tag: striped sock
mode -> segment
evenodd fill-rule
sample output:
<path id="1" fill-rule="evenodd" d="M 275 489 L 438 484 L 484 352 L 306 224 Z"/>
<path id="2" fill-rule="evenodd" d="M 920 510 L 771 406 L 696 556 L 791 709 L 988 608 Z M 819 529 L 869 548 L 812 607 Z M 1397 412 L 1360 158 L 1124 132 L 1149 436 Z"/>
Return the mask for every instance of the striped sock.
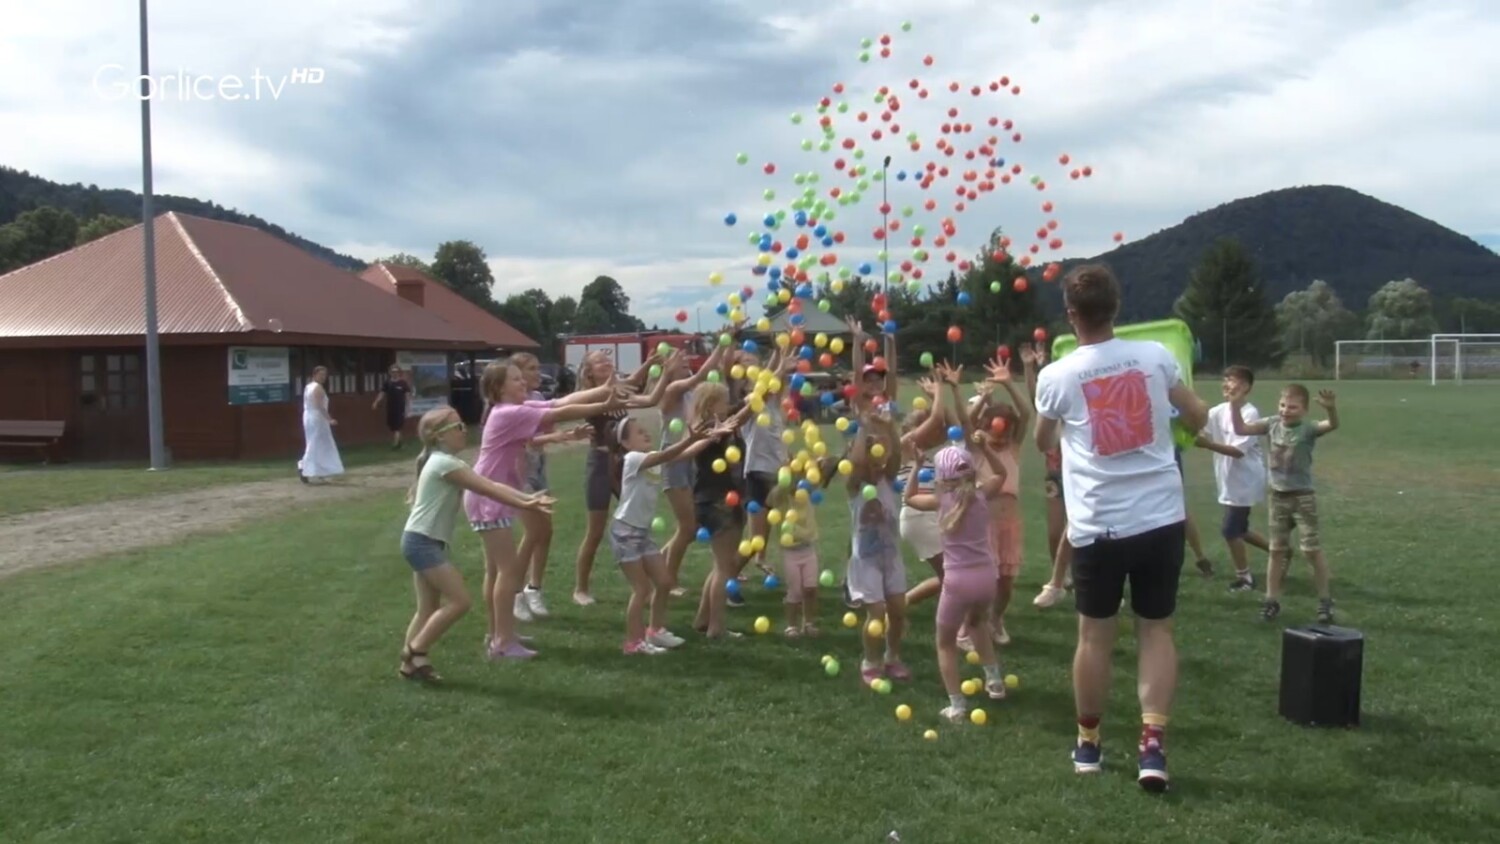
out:
<path id="1" fill-rule="evenodd" d="M 1081 716 L 1077 718 L 1078 730 L 1078 738 L 1080 743 L 1091 743 L 1097 745 L 1100 740 L 1100 716 Z"/>
<path id="2" fill-rule="evenodd" d="M 1153 745 L 1159 750 L 1164 749 L 1164 730 L 1168 722 L 1168 716 L 1151 713 L 1144 713 L 1142 717 L 1143 723 L 1139 746 L 1140 752 L 1144 752 Z"/>

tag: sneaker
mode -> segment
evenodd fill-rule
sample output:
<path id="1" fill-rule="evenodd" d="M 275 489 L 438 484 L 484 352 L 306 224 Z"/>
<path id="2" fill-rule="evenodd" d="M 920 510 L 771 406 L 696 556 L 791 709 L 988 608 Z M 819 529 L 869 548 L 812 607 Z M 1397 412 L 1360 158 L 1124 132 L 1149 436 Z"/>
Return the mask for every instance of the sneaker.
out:
<path id="1" fill-rule="evenodd" d="M 1102 750 L 1098 743 L 1079 741 L 1071 753 L 1075 772 L 1079 774 L 1100 772 L 1102 768 Z"/>
<path id="2" fill-rule="evenodd" d="M 961 724 L 968 720 L 968 714 L 966 709 L 949 705 L 940 711 L 940 716 L 953 724 Z"/>
<path id="3" fill-rule="evenodd" d="M 744 597 L 740 594 L 729 594 L 727 597 L 727 606 L 734 608 L 741 608 L 747 605 Z"/>
<path id="4" fill-rule="evenodd" d="M 1318 606 L 1316 619 L 1318 624 L 1333 624 L 1334 620 L 1332 599 L 1320 599 Z"/>
<path id="5" fill-rule="evenodd" d="M 874 666 L 869 668 L 862 668 L 861 673 L 861 679 L 864 686 L 871 687 L 875 680 L 880 679 L 884 676 L 883 666 Z"/>
<path id="6" fill-rule="evenodd" d="M 652 631 L 649 631 L 645 641 L 657 647 L 667 649 L 674 649 L 684 644 L 685 640 L 664 628 Z"/>
<path id="7" fill-rule="evenodd" d="M 1243 574 L 1237 574 L 1235 578 L 1228 587 L 1228 592 L 1235 593 L 1253 591 L 1255 588 L 1255 582 L 1252 574 L 1247 572 Z"/>
<path id="8" fill-rule="evenodd" d="M 1213 565 L 1211 561 L 1206 558 L 1201 558 L 1196 561 L 1196 566 L 1201 574 L 1205 578 L 1212 578 L 1213 574 Z"/>
<path id="9" fill-rule="evenodd" d="M 626 642 L 622 648 L 622 652 L 627 655 L 659 655 L 665 653 L 666 649 L 657 646 L 643 639 L 632 642 Z"/>
<path id="10" fill-rule="evenodd" d="M 1262 621 L 1267 622 L 1275 620 L 1279 615 L 1281 610 L 1281 606 L 1279 602 L 1275 600 L 1267 600 L 1262 603 L 1261 616 Z"/>
<path id="11" fill-rule="evenodd" d="M 816 624 L 810 623 L 806 623 L 803 627 L 803 635 L 810 638 L 815 638 L 820 636 L 820 629 Z"/>
<path id="12" fill-rule="evenodd" d="M 498 640 L 492 641 L 488 650 L 488 657 L 490 661 L 498 661 L 506 659 L 523 660 L 528 660 L 536 656 L 537 652 L 528 648 L 517 642 L 502 648 L 498 646 Z"/>
<path id="13" fill-rule="evenodd" d="M 993 681 L 986 681 L 985 688 L 987 695 L 991 700 L 1000 701 L 1006 698 L 1007 691 L 1003 680 L 995 680 Z"/>
<path id="14" fill-rule="evenodd" d="M 895 660 L 886 662 L 884 669 L 884 674 L 888 679 L 904 682 L 909 681 L 913 678 L 909 668 L 904 663 L 899 660 Z"/>
<path id="15" fill-rule="evenodd" d="M 1146 791 L 1152 793 L 1162 793 L 1168 789 L 1167 761 L 1165 754 L 1158 743 L 1153 740 L 1140 753 L 1138 763 L 1138 783 Z"/>
<path id="16" fill-rule="evenodd" d="M 960 650 L 966 653 L 972 653 L 975 649 L 971 637 L 967 636 L 961 636 L 956 638 L 956 643 Z"/>
<path id="17" fill-rule="evenodd" d="M 550 613 L 544 601 L 542 590 L 528 587 L 521 593 L 527 605 L 532 616 L 539 619 L 548 617 Z"/>
<path id="18" fill-rule="evenodd" d="M 514 617 L 517 622 L 529 623 L 535 621 L 531 612 L 527 601 L 523 593 L 519 593 L 515 596 L 514 605 Z"/>
<path id="19" fill-rule="evenodd" d="M 1033 605 L 1039 608 L 1049 608 L 1055 606 L 1063 600 L 1066 594 L 1064 589 L 1047 584 L 1043 588 L 1041 592 L 1033 599 Z"/>

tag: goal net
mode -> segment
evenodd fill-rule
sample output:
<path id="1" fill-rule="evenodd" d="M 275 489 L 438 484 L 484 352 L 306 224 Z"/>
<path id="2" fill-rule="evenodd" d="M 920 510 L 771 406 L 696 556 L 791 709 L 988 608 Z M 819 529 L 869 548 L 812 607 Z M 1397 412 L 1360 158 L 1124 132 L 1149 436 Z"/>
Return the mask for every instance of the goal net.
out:
<path id="1" fill-rule="evenodd" d="M 1436 384 L 1446 380 L 1458 382 L 1500 383 L 1500 334 L 1439 334 L 1431 336 L 1430 341 L 1435 348 L 1451 348 L 1453 352 L 1452 366 L 1444 371 L 1432 370 L 1429 381 Z"/>
<path id="2" fill-rule="evenodd" d="M 1342 340 L 1335 343 L 1336 380 L 1382 379 L 1387 380 L 1416 380 L 1432 382 L 1454 379 L 1458 341 L 1445 339 L 1422 339 L 1418 340 Z"/>

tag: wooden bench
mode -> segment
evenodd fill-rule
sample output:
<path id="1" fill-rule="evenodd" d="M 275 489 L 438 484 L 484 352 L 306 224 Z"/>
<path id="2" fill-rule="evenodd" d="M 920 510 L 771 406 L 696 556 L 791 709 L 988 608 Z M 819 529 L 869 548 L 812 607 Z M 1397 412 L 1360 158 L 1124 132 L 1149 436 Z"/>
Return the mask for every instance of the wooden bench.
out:
<path id="1" fill-rule="evenodd" d="M 35 448 L 42 452 L 43 462 L 47 463 L 52 450 L 61 442 L 65 429 L 65 422 L 44 420 L 0 420 L 0 447 L 18 447 Z"/>

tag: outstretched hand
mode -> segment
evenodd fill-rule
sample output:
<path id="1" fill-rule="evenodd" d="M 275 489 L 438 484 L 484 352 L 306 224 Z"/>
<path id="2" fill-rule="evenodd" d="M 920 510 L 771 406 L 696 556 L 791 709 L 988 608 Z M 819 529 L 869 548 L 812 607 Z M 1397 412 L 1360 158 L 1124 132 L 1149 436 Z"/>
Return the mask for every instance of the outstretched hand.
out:
<path id="1" fill-rule="evenodd" d="M 938 399 L 941 389 L 942 383 L 934 377 L 925 376 L 918 379 L 918 385 L 923 393 L 934 399 Z"/>
<path id="2" fill-rule="evenodd" d="M 551 515 L 552 509 L 556 502 L 555 498 L 547 494 L 535 493 L 530 496 L 526 509 Z"/>
<path id="3" fill-rule="evenodd" d="M 997 356 L 996 358 L 986 364 L 985 367 L 988 374 L 988 381 L 995 383 L 1006 383 L 1012 381 L 1012 374 L 1007 363 L 1003 361 Z"/>
<path id="4" fill-rule="evenodd" d="M 1336 397 L 1333 390 L 1324 389 L 1319 391 L 1316 399 L 1319 405 L 1326 409 L 1332 409 L 1335 405 Z"/>

